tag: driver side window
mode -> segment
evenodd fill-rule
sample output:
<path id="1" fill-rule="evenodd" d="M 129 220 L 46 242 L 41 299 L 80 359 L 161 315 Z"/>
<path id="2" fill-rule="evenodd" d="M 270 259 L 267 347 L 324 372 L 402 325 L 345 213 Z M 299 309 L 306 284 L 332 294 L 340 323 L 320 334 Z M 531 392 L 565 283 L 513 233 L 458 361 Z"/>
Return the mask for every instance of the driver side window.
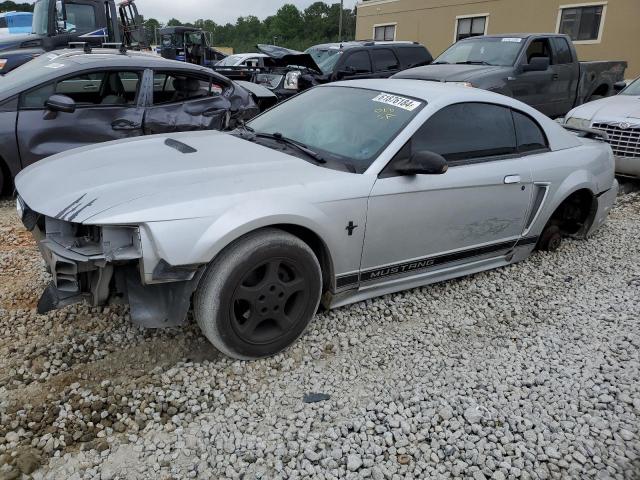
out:
<path id="1" fill-rule="evenodd" d="M 526 56 L 527 54 L 527 63 L 531 63 L 531 58 L 541 57 L 545 57 L 549 58 L 551 64 L 553 64 L 552 52 L 549 39 L 537 39 L 532 42 L 527 49 Z"/>
<path id="2" fill-rule="evenodd" d="M 483 103 L 461 103 L 446 107 L 432 115 L 396 156 L 395 161 L 407 158 L 419 151 L 429 151 L 442 155 L 451 166 L 494 160 L 498 157 L 513 154 L 517 152 L 515 130 L 511 112 L 508 108 L 496 105 Z"/>

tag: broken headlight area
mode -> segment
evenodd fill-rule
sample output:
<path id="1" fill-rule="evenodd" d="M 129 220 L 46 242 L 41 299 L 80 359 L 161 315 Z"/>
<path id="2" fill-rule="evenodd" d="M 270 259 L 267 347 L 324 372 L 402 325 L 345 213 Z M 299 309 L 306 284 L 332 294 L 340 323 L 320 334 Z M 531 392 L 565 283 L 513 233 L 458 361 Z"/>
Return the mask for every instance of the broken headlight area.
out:
<path id="1" fill-rule="evenodd" d="M 199 265 L 175 267 L 161 259 L 153 272 L 153 281 L 158 284 L 145 284 L 142 259 L 143 255 L 141 230 L 134 226 L 97 226 L 78 224 L 46 217 L 42 229 L 37 225 L 33 234 L 39 240 L 39 247 L 52 275 L 53 279 L 38 303 L 38 312 L 43 314 L 55 309 L 85 301 L 94 307 L 114 303 L 129 303 L 132 322 L 146 328 L 156 328 L 176 326 L 183 324 L 190 306 L 190 298 L 203 271 Z"/>
<path id="2" fill-rule="evenodd" d="M 34 229 L 34 235 L 39 241 L 39 247 L 53 278 L 52 283 L 39 302 L 38 309 L 41 314 L 56 308 L 85 300 L 94 305 L 103 305 L 114 295 L 114 272 L 118 267 L 137 263 L 142 256 L 142 251 L 139 231 L 137 227 L 104 226 L 93 226 L 73 223 L 47 217 L 44 221 L 44 232 L 39 224 Z"/>
<path id="3" fill-rule="evenodd" d="M 256 83 L 263 85 L 268 88 L 272 90 L 277 89 L 282 81 L 285 75 L 279 74 L 270 74 L 264 73 L 256 75 Z"/>

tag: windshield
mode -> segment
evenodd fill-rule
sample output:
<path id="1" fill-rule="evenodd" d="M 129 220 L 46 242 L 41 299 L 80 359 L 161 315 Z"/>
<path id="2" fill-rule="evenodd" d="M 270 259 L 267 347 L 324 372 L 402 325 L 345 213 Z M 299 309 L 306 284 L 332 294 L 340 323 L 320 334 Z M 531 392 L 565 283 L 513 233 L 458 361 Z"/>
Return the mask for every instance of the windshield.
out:
<path id="1" fill-rule="evenodd" d="M 33 33 L 40 35 L 48 35 L 48 28 L 49 6 L 50 2 L 55 0 L 38 0 L 35 4 L 34 8 L 33 23 L 32 22 Z"/>
<path id="2" fill-rule="evenodd" d="M 433 63 L 443 63 L 454 64 L 459 63 L 484 64 L 500 66 L 509 66 L 514 65 L 523 44 L 523 39 L 519 38 L 485 37 L 477 37 L 459 41 L 453 45 L 436 59 Z"/>
<path id="3" fill-rule="evenodd" d="M 249 124 L 257 133 L 279 133 L 285 137 L 300 143 L 317 152 L 324 158 L 338 162 L 361 173 L 369 167 L 381 152 L 415 116 L 426 102 L 368 89 L 329 86 L 314 88 L 279 105 L 252 120 Z"/>
<path id="4" fill-rule="evenodd" d="M 619 94 L 623 95 L 640 95 L 640 78 L 638 78 L 628 86 Z"/>
<path id="5" fill-rule="evenodd" d="M 343 50 L 335 48 L 327 48 L 311 47 L 304 52 L 310 54 L 316 63 L 321 69 L 324 74 L 331 74 L 343 51 Z"/>
<path id="6" fill-rule="evenodd" d="M 161 38 L 163 47 L 168 48 L 182 48 L 183 44 L 181 35 L 173 34 L 175 35 L 169 34 L 163 34 Z"/>

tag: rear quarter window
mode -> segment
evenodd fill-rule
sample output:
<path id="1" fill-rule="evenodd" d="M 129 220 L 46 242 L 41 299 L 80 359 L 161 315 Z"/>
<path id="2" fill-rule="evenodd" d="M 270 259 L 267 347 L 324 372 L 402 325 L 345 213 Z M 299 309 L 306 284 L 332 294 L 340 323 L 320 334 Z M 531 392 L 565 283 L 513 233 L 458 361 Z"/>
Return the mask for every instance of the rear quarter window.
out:
<path id="1" fill-rule="evenodd" d="M 518 150 L 520 152 L 527 152 L 544 150 L 548 149 L 548 144 L 545 133 L 539 125 L 529 116 L 517 111 L 512 111 L 516 134 Z"/>
<path id="2" fill-rule="evenodd" d="M 404 46 L 395 48 L 401 63 L 401 68 L 406 69 L 421 66 L 431 63 L 433 59 L 424 46 Z"/>

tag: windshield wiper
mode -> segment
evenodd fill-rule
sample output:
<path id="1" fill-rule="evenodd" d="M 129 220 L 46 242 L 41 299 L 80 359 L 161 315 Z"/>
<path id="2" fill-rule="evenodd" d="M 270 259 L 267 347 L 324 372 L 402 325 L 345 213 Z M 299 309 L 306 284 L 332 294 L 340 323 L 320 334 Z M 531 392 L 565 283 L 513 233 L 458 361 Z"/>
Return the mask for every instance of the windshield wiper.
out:
<path id="1" fill-rule="evenodd" d="M 450 62 L 444 61 L 436 61 L 438 62 L 434 62 L 430 65 L 435 65 L 450 64 Z"/>
<path id="2" fill-rule="evenodd" d="M 260 138 L 265 138 L 275 140 L 279 142 L 295 148 L 312 158 L 319 164 L 325 164 L 326 160 L 322 156 L 316 152 L 310 149 L 305 145 L 297 142 L 284 136 L 280 132 L 270 133 L 255 132 L 253 136 Z"/>
<path id="3" fill-rule="evenodd" d="M 486 65 L 490 66 L 494 65 L 485 61 L 465 61 L 463 62 L 456 62 L 456 64 L 460 64 L 477 65 Z"/>
<path id="4" fill-rule="evenodd" d="M 295 148 L 307 155 L 320 164 L 328 163 L 321 155 L 307 147 L 307 146 L 284 136 L 278 132 L 272 133 L 257 132 L 243 121 L 239 121 L 238 124 L 244 133 L 248 133 L 254 138 L 268 138 Z"/>

